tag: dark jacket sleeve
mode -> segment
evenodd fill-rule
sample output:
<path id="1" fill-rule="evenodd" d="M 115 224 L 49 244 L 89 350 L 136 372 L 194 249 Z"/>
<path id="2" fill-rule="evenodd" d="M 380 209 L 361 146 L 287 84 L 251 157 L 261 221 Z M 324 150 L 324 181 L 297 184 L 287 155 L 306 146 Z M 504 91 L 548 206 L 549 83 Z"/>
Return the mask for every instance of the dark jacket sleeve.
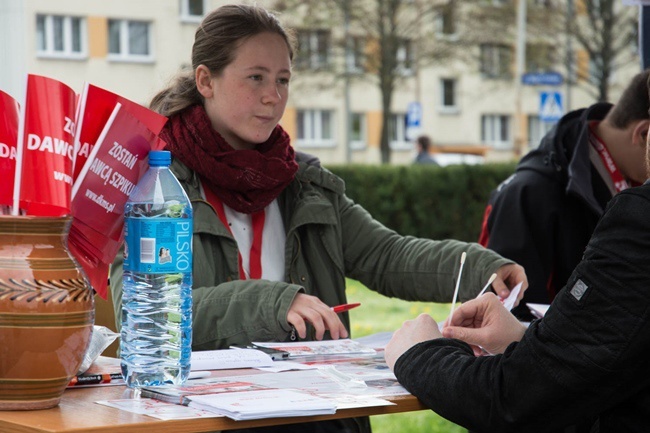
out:
<path id="1" fill-rule="evenodd" d="M 577 424 L 632 405 L 639 394 L 648 393 L 650 377 L 647 373 L 647 358 L 650 353 L 650 280 L 647 269 L 650 262 L 650 185 L 622 192 L 613 200 L 594 233 L 582 261 L 576 268 L 567 285 L 556 298 L 544 319 L 534 322 L 519 343 L 512 343 L 503 355 L 475 358 L 465 344 L 457 341 L 442 339 L 421 343 L 403 354 L 396 363 L 395 372 L 399 381 L 430 408 L 452 421 L 478 432 L 511 432 L 550 431 L 566 425 Z"/>
<path id="2" fill-rule="evenodd" d="M 556 209 L 565 201 L 563 188 L 553 179 L 533 170 L 519 171 L 500 186 L 490 201 L 492 209 L 487 222 L 489 236 L 487 247 L 512 260 L 524 267 L 528 278 L 529 288 L 526 293 L 526 299 L 531 302 L 550 303 L 546 288 L 552 269 L 553 252 L 556 247 L 556 223 L 558 216 Z"/>

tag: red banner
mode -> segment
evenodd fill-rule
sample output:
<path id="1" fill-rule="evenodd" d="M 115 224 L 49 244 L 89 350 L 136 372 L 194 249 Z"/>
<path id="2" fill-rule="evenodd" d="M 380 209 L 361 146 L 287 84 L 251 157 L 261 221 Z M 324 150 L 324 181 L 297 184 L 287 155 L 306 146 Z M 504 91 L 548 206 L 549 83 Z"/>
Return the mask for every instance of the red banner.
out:
<path id="1" fill-rule="evenodd" d="M 14 182 L 16 161 L 16 153 L 18 133 L 19 117 L 20 108 L 17 102 L 9 95 L 0 90 L 0 178 L 4 180 L 0 184 L 0 214 L 9 214 L 10 207 L 13 203 Z"/>
<path id="2" fill-rule="evenodd" d="M 136 184 L 148 168 L 148 153 L 158 142 L 158 137 L 133 115 L 130 111 L 118 103 L 109 118 L 80 173 L 73 187 L 72 212 L 74 217 L 69 238 L 69 247 L 86 272 L 95 291 L 105 299 L 108 266 L 114 259 L 123 241 L 124 206 Z"/>
<path id="3" fill-rule="evenodd" d="M 20 207 L 27 215 L 58 217 L 70 214 L 70 197 L 73 180 L 74 141 L 76 96 L 75 92 L 62 82 L 46 77 L 29 74 L 27 78 L 26 95 L 21 117 L 17 150 L 13 205 L 13 214 L 17 215 Z"/>
<path id="4" fill-rule="evenodd" d="M 77 123 L 77 133 L 75 137 L 75 158 L 73 178 L 76 180 L 100 135 L 114 108 L 118 102 L 152 132 L 157 136 L 167 121 L 166 117 L 144 107 L 123 97 L 86 82 L 81 97 L 79 115 Z M 157 149 L 164 147 L 162 143 L 153 146 Z"/>

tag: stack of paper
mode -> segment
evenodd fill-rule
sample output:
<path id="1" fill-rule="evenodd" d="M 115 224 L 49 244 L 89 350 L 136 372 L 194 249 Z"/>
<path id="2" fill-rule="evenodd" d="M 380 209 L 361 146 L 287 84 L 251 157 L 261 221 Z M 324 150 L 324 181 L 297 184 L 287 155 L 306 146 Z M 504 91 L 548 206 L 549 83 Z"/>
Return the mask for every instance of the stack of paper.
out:
<path id="1" fill-rule="evenodd" d="M 218 394 L 201 395 L 189 397 L 189 406 L 223 415 L 236 420 L 246 420 L 276 417 L 289 417 L 331 414 L 336 413 L 336 405 L 332 401 L 303 392 L 290 389 L 265 390 Z"/>
<path id="2" fill-rule="evenodd" d="M 199 379 L 181 386 L 177 385 L 163 385 L 147 387 L 141 388 L 141 396 L 177 404 L 188 405 L 190 401 L 190 397 L 207 394 L 232 393 L 264 389 L 269 389 L 269 387 L 263 385 L 259 385 L 248 381 L 243 378 L 220 378 L 215 378 Z"/>

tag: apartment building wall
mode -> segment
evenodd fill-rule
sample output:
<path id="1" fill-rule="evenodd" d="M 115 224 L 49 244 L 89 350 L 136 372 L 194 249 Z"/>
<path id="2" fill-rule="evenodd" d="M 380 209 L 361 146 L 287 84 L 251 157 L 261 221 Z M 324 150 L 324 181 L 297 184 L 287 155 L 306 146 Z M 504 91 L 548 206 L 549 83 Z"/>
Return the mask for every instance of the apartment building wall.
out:
<path id="1" fill-rule="evenodd" d="M 35 73 L 59 79 L 81 93 L 84 82 L 90 82 L 145 105 L 179 70 L 181 66 L 189 64 L 191 47 L 199 19 L 185 17 L 180 10 L 185 0 L 16 0 L 3 0 L 0 6 L 0 59 L 4 67 L 0 68 L 0 88 L 20 100 L 25 73 Z M 483 116 L 508 116 L 507 128 L 512 142 L 520 129 L 526 137 L 528 116 L 534 117 L 539 113 L 540 90 L 558 90 L 565 93 L 567 87 L 522 86 L 520 116 L 516 118 L 517 88 L 514 80 L 485 79 L 478 72 L 476 66 L 457 63 L 432 64 L 403 76 L 397 81 L 391 109 L 403 118 L 410 103 L 419 102 L 422 108 L 421 133 L 429 134 L 437 145 L 481 148 L 486 145 L 481 134 Z M 345 80 L 340 76 L 295 68 L 291 94 L 282 123 L 292 137 L 295 148 L 318 155 L 325 164 L 348 162 L 375 163 L 380 162 L 381 96 L 374 76 L 359 74 L 351 77 L 346 97 Z M 62 57 L 44 54 L 37 49 L 37 15 L 79 17 L 83 19 L 86 36 L 82 54 Z M 121 57 L 109 53 L 108 20 L 127 20 L 148 23 L 150 30 L 149 56 Z M 299 115 L 321 115 L 328 111 L 333 134 L 326 140 L 301 140 L 299 136 Z M 351 151 L 345 144 L 346 98 L 351 113 L 357 113 L 363 120 L 362 139 L 354 143 Z M 392 163 L 410 163 L 415 154 L 412 141 L 401 139 L 393 143 Z M 441 82 L 443 78 L 454 79 L 456 84 L 455 107 L 441 107 Z M 488 145 L 487 160 L 509 159 L 515 156 L 512 143 L 501 146 Z M 637 71 L 636 64 L 613 77 L 612 97 L 617 98 L 626 82 Z M 575 86 L 571 91 L 572 109 L 593 103 L 592 98 L 579 88 Z M 206 11 L 227 3 L 221 0 L 204 0 Z M 273 1 L 256 2 L 272 8 Z M 332 30 L 340 35 L 341 28 Z"/>

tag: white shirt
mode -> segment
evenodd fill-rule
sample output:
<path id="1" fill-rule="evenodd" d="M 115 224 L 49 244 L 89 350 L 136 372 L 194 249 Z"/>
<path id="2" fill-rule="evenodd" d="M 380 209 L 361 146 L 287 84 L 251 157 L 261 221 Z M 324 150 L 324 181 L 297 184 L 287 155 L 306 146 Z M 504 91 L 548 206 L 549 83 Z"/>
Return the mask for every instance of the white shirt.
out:
<path id="1" fill-rule="evenodd" d="M 262 279 L 274 281 L 284 281 L 286 235 L 278 203 L 276 199 L 265 208 L 265 220 L 262 237 L 262 251 L 261 255 Z M 253 240 L 252 220 L 251 215 L 238 212 L 224 204 L 224 211 L 232 233 L 237 243 L 242 262 L 242 266 L 247 277 L 250 275 L 250 252 Z"/>

